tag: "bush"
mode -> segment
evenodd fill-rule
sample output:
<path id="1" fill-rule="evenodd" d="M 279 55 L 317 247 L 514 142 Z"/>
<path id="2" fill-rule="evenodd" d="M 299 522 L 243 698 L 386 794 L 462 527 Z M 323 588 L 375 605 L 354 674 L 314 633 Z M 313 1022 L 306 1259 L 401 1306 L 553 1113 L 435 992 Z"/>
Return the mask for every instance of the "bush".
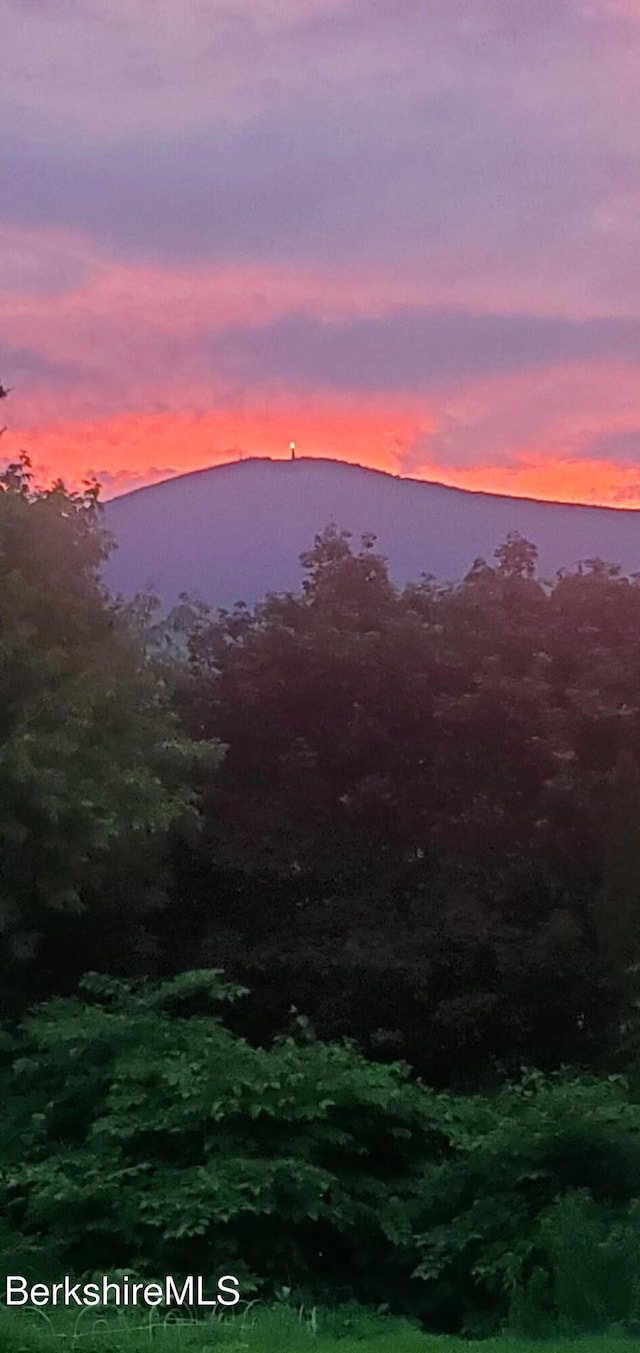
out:
<path id="1" fill-rule="evenodd" d="M 574 1190 L 558 1200 L 541 1219 L 540 1230 L 542 1266 L 536 1268 L 527 1282 L 513 1296 L 510 1324 L 520 1333 L 541 1336 L 560 1328 L 563 1333 L 606 1330 L 615 1324 L 636 1330 L 640 1289 L 640 1204 L 635 1200 L 615 1214 L 610 1207 L 597 1204 L 586 1190 Z"/>
<path id="2" fill-rule="evenodd" d="M 528 1076 L 490 1096 L 456 1096 L 423 1088 L 403 1066 L 370 1064 L 351 1046 L 285 1039 L 266 1049 L 253 1047 L 227 1028 L 210 1004 L 239 996 L 214 973 L 200 971 L 159 984 L 129 985 L 95 975 L 85 980 L 80 997 L 44 1004 L 2 1043 L 0 1074 L 0 1199 L 5 1223 L 0 1245 L 19 1270 L 36 1277 L 129 1269 L 146 1276 L 235 1273 L 247 1294 L 287 1291 L 295 1301 L 361 1302 L 419 1318 L 432 1329 L 480 1335 L 510 1322 L 525 1333 L 579 1330 L 634 1324 L 640 1296 L 640 1110 L 621 1079 Z"/>
<path id="3" fill-rule="evenodd" d="M 191 973 L 159 985 L 126 986 L 110 978 L 88 978 L 82 999 L 51 1001 L 23 1023 L 0 1080 L 0 1116 L 3 1211 L 18 1234 L 42 1238 L 43 1260 L 72 1272 L 128 1267 L 150 1274 L 231 1272 L 269 1288 L 284 1286 L 411 1305 L 411 1270 L 418 1257 L 412 1245 L 413 1214 L 420 1205 L 415 1185 L 424 1161 L 448 1150 L 447 1137 L 404 1068 L 369 1065 L 353 1048 L 283 1040 L 269 1050 L 251 1047 L 206 1010 L 209 999 L 233 995 L 212 973 Z"/>
<path id="4" fill-rule="evenodd" d="M 423 1255 L 416 1273 L 424 1279 L 435 1318 L 453 1328 L 461 1320 L 467 1332 L 480 1335 L 495 1328 L 496 1314 L 527 1332 L 541 1334 L 560 1329 L 598 1329 L 614 1320 L 631 1320 L 640 1271 L 637 1259 L 637 1202 L 640 1192 L 640 1108 L 630 1101 L 622 1078 L 545 1077 L 532 1072 L 490 1097 L 476 1096 L 451 1100 L 451 1142 L 456 1148 L 440 1171 L 432 1202 L 430 1226 L 419 1240 Z M 584 1229 L 585 1207 L 589 1213 L 590 1230 Z M 600 1265 L 597 1283 L 592 1271 Z"/>

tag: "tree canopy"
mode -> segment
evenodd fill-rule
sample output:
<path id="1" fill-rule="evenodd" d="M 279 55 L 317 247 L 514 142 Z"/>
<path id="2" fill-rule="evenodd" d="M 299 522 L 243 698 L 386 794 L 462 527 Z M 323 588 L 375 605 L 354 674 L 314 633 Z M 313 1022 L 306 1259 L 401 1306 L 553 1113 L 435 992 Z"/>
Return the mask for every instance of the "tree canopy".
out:
<path id="1" fill-rule="evenodd" d="M 109 598 L 100 581 L 99 569 L 111 546 L 102 524 L 97 485 L 88 485 L 83 492 L 68 492 L 60 481 L 47 490 L 34 488 L 29 463 L 25 456 L 0 474 L 0 929 L 5 966 L 35 958 L 54 914 L 61 918 L 82 914 L 99 885 L 104 895 L 110 889 L 110 872 L 119 853 L 142 854 L 151 839 L 188 811 L 192 802 L 190 763 L 194 753 L 170 709 L 170 684 L 145 653 L 127 609 Z"/>
<path id="2" fill-rule="evenodd" d="M 368 1049 L 398 1049 L 430 1076 L 473 1075 L 472 1066 L 591 1062 L 611 1038 L 622 975 L 637 956 L 639 903 L 634 866 L 613 867 L 616 835 L 640 808 L 636 768 L 640 763 L 640 581 L 597 559 L 547 584 L 536 578 L 536 547 L 513 533 L 495 552 L 493 564 L 479 559 L 461 582 L 442 587 L 428 575 L 402 590 L 395 587 L 371 536 L 356 547 L 348 533 L 331 526 L 301 558 L 303 577 L 300 593 L 268 596 L 259 606 L 197 618 L 190 636 L 191 681 L 181 690 L 181 714 L 191 737 L 220 739 L 228 748 L 223 766 L 206 788 L 203 842 L 177 862 L 196 930 L 212 959 L 226 957 L 266 1002 L 279 1028 L 289 1004 L 313 1017 L 322 1034 L 356 1033 Z M 626 938 L 615 950 L 606 936 L 622 927 Z"/>

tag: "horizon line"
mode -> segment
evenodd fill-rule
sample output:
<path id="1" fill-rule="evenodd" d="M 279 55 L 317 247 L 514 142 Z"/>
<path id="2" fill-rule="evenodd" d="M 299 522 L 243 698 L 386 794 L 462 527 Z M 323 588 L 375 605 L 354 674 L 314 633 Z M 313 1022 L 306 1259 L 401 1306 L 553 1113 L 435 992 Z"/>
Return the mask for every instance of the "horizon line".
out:
<path id="1" fill-rule="evenodd" d="M 568 500 L 540 499 L 526 495 L 492 492 L 488 490 L 461 487 L 436 480 L 428 480 L 329 456 L 298 455 L 294 458 L 286 456 L 276 457 L 269 455 L 253 454 L 187 471 L 182 471 L 174 475 L 129 489 L 103 500 L 103 506 L 139 494 L 166 487 L 172 483 L 221 470 L 236 469 L 242 466 L 258 463 L 267 463 L 279 466 L 295 466 L 322 463 L 387 478 L 398 482 L 439 489 L 468 496 L 527 503 L 545 507 L 562 507 L 579 508 L 590 511 L 635 514 L 640 513 L 640 507 L 628 507 L 611 504 L 595 504 Z"/>

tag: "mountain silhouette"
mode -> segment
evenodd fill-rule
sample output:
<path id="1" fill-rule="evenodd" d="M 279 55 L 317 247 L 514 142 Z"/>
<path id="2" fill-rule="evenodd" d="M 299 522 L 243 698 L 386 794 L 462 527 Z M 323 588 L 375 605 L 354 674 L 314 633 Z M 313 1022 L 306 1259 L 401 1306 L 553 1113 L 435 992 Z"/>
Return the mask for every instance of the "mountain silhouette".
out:
<path id="1" fill-rule="evenodd" d="M 625 572 L 640 570 L 640 511 L 553 503 L 456 489 L 328 459 L 302 458 L 287 461 L 255 458 L 182 475 L 114 498 L 105 505 L 106 524 L 118 545 L 105 569 L 105 580 L 114 591 L 128 597 L 139 591 L 153 590 L 169 608 L 184 590 L 214 605 L 230 607 L 237 601 L 256 602 L 268 591 L 298 590 L 301 578 L 299 555 L 330 522 L 352 531 L 356 544 L 364 531 L 377 534 L 376 548 L 388 557 L 391 576 L 398 584 L 416 580 L 426 571 L 440 580 L 459 580 L 478 556 L 489 558 L 510 530 L 519 532 L 539 547 L 539 577 L 551 579 L 558 570 L 595 556 L 620 564 Z"/>

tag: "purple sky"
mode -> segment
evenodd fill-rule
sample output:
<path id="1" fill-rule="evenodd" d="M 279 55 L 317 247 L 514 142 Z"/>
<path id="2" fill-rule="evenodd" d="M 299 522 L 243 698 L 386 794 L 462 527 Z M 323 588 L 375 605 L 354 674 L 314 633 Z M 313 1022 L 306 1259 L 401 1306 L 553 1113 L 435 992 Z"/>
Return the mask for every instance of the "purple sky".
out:
<path id="1" fill-rule="evenodd" d="M 109 491 L 246 452 L 281 455 L 294 436 L 303 455 L 329 454 L 445 482 L 551 497 L 640 504 L 640 0 L 179 0 L 4 0 L 0 161 L 0 378 L 13 387 L 7 438 L 27 448 L 43 473 L 101 474 Z"/>

